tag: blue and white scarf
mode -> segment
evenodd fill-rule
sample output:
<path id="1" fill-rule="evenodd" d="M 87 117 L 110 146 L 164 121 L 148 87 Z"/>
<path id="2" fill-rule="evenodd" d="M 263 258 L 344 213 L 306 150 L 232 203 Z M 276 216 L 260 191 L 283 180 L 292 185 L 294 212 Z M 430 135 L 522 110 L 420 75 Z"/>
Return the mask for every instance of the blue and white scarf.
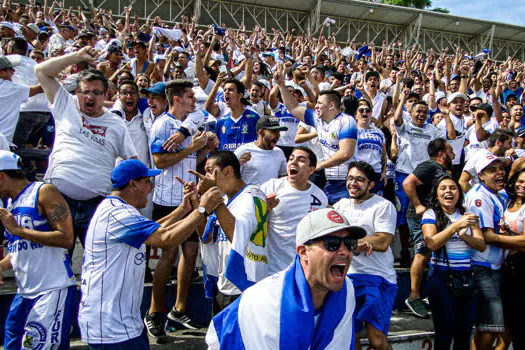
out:
<path id="1" fill-rule="evenodd" d="M 277 349 L 296 350 L 313 349 L 354 349 L 354 334 L 353 315 L 355 307 L 354 287 L 347 277 L 343 288 L 337 292 L 329 292 L 320 313 L 314 309 L 312 296 L 297 254 L 294 261 L 288 269 L 271 276 L 249 288 L 233 303 L 212 319 L 206 338 L 208 349 Z"/>

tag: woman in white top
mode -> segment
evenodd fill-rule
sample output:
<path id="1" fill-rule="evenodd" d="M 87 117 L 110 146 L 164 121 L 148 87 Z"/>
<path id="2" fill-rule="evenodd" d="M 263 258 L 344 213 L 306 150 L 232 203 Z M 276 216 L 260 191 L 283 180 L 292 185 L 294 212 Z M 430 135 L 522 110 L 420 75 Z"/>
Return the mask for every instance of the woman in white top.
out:
<path id="1" fill-rule="evenodd" d="M 525 288 L 525 281 L 523 277 L 525 273 L 525 240 L 524 231 L 525 209 L 525 168 L 513 175 L 507 185 L 507 193 L 510 199 L 508 207 L 505 211 L 503 220 L 504 224 L 500 226 L 500 235 L 495 236 L 502 247 L 510 249 L 504 263 L 502 270 L 501 298 L 502 300 L 506 332 L 511 336 L 514 349 L 521 349 L 525 348 L 525 299 L 522 292 Z"/>
<path id="2" fill-rule="evenodd" d="M 457 181 L 448 175 L 441 178 L 433 189 L 431 199 L 431 208 L 423 214 L 422 223 L 422 229 L 426 244 L 432 253 L 428 278 L 428 294 L 435 331 L 435 350 L 449 349 L 454 341 L 454 349 L 470 349 L 471 334 L 476 315 L 477 298 L 473 295 L 460 295 L 456 289 L 449 285 L 452 276 L 461 274 L 472 281 L 471 266 L 471 248 L 481 251 L 485 251 L 485 244 L 479 224 L 479 218 L 474 214 L 466 213 L 462 205 L 463 201 L 463 193 Z"/>

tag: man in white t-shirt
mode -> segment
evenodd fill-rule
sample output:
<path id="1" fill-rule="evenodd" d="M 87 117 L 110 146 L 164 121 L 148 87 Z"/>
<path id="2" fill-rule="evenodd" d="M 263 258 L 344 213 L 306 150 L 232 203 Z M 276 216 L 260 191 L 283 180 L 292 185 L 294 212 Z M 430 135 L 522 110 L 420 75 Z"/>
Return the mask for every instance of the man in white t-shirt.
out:
<path id="1" fill-rule="evenodd" d="M 197 226 L 204 225 L 207 212 L 213 211 L 222 201 L 222 194 L 218 188 L 211 188 L 197 201 L 196 193 L 188 194 L 184 205 L 160 220 L 152 221 L 141 215 L 138 210 L 146 206 L 148 193 L 152 191 L 151 177 L 159 174 L 161 170 L 150 169 L 136 159 L 128 159 L 119 163 L 111 173 L 112 191 L 100 204 L 93 216 L 88 229 L 82 269 L 81 299 L 79 313 L 79 324 L 83 341 L 99 349 L 109 345 L 119 349 L 149 349 L 149 342 L 145 334 L 140 312 L 142 297 L 144 289 L 144 278 L 146 263 L 145 243 L 157 247 L 167 247 L 180 244 L 192 234 Z"/>
<path id="2" fill-rule="evenodd" d="M 15 132 L 19 117 L 20 109 L 21 104 L 28 101 L 28 98 L 42 92 L 41 86 L 39 85 L 28 86 L 12 82 L 16 64 L 12 62 L 6 56 L 0 55 L 0 99 L 2 102 L 2 107 L 0 111 L 0 133 L 5 135 L 9 142 L 12 142 Z"/>
<path id="3" fill-rule="evenodd" d="M 374 349 L 383 350 L 390 349 L 387 338 L 391 314 L 397 291 L 397 279 L 393 264 L 394 258 L 390 246 L 396 230 L 396 211 L 394 205 L 389 201 L 370 192 L 374 185 L 375 171 L 367 162 L 351 162 L 348 169 L 347 186 L 350 198 L 341 200 L 334 205 L 334 209 L 338 211 L 349 221 L 350 225 L 364 228 L 368 235 L 360 240 L 372 244 L 373 252 L 369 255 L 355 255 L 350 268 L 349 275 L 355 288 L 356 300 L 355 322 L 356 343 L 356 349 L 360 349 L 359 334 L 365 323 L 370 344 Z"/>
<path id="4" fill-rule="evenodd" d="M 36 74 L 51 105 L 51 111 L 55 120 L 56 135 L 53 150 L 50 156 L 48 169 L 45 176 L 45 180 L 55 185 L 67 201 L 72 214 L 75 237 L 79 237 L 82 244 L 84 243 L 85 232 L 98 203 L 109 193 L 111 187 L 110 174 L 118 157 L 125 159 L 138 156 L 124 121 L 103 107 L 108 86 L 108 82 L 101 71 L 86 70 L 79 73 L 75 97 L 69 94 L 56 78 L 62 71 L 70 65 L 94 61 L 98 53 L 90 47 L 85 47 L 79 51 L 42 62 L 35 67 Z"/>
<path id="5" fill-rule="evenodd" d="M 261 185 L 261 189 L 266 195 L 268 206 L 268 246 L 269 262 L 268 271 L 270 275 L 285 269 L 292 263 L 296 253 L 295 247 L 296 229 L 299 222 L 305 215 L 312 211 L 328 207 L 328 199 L 322 190 L 308 180 L 315 170 L 317 163 L 317 158 L 314 152 L 308 148 L 299 146 L 293 149 L 287 164 L 287 177 L 282 177 L 278 179 L 272 179 Z"/>
<path id="6" fill-rule="evenodd" d="M 286 160 L 283 152 L 279 147 L 275 147 L 280 137 L 280 131 L 285 131 L 289 128 L 281 126 L 278 119 L 274 117 L 265 116 L 258 120 L 256 126 L 257 139 L 253 142 L 241 146 L 233 153 L 238 157 L 241 164 L 241 174 L 243 181 L 250 184 L 259 185 L 269 180 L 286 174 Z"/>

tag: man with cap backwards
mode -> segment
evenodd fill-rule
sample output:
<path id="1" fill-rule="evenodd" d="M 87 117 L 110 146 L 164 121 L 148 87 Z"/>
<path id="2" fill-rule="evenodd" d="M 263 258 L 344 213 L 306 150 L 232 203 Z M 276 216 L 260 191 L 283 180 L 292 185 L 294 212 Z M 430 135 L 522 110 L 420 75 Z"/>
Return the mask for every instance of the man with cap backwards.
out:
<path id="1" fill-rule="evenodd" d="M 257 121 L 256 127 L 257 139 L 253 142 L 241 146 L 233 153 L 238 157 L 241 164 L 241 175 L 244 182 L 256 185 L 260 185 L 268 180 L 286 175 L 286 161 L 284 153 L 279 147 L 275 147 L 280 137 L 280 131 L 285 131 L 289 128 L 281 126 L 278 119 L 274 117 L 264 116 Z"/>
<path id="2" fill-rule="evenodd" d="M 6 319 L 4 349 L 39 348 L 69 348 L 69 332 L 73 317 L 76 281 L 70 266 L 70 259 L 67 249 L 73 245 L 73 226 L 67 203 L 59 192 L 53 185 L 40 182 L 29 182 L 21 169 L 21 159 L 16 155 L 7 151 L 0 151 L 0 197 L 9 197 L 8 209 L 0 208 L 0 219 L 5 228 L 5 235 L 8 242 L 7 248 L 9 253 L 0 262 L 0 272 L 13 267 L 18 289 Z"/>
<path id="3" fill-rule="evenodd" d="M 365 230 L 351 225 L 341 214 L 332 209 L 321 209 L 310 213 L 300 221 L 297 227 L 296 242 L 296 255 L 291 266 L 284 270 L 263 280 L 247 290 L 231 305 L 212 319 L 206 338 L 209 349 L 349 349 L 354 349 L 353 318 L 355 306 L 354 288 L 346 274 L 357 246 L 357 240 L 366 236 Z"/>
<path id="4" fill-rule="evenodd" d="M 390 349 L 387 339 L 388 331 L 394 302 L 397 292 L 397 279 L 394 267 L 394 258 L 390 246 L 396 230 L 396 211 L 394 205 L 389 201 L 378 195 L 371 193 L 374 184 L 375 175 L 373 167 L 368 162 L 350 162 L 346 183 L 350 198 L 342 199 L 334 205 L 334 209 L 338 211 L 353 225 L 358 226 L 366 230 L 366 236 L 362 240 L 371 244 L 373 251 L 369 256 L 361 255 L 355 256 L 350 267 L 349 276 L 355 288 L 356 300 L 355 330 L 356 334 L 356 349 L 360 349 L 359 340 L 359 333 L 365 324 L 368 338 L 373 349 L 380 350 Z"/>
<path id="5" fill-rule="evenodd" d="M 316 170 L 325 169 L 326 176 L 328 181 L 324 189 L 331 205 L 342 198 L 346 198 L 348 194 L 345 187 L 345 180 L 347 172 L 347 165 L 354 155 L 357 137 L 357 126 L 356 122 L 352 117 L 341 112 L 340 107 L 340 97 L 339 93 L 333 90 L 322 91 L 318 96 L 315 111 L 299 105 L 296 99 L 291 95 L 286 86 L 282 74 L 275 72 L 274 77 L 278 85 L 286 107 L 294 117 L 307 124 L 315 127 L 318 133 L 319 141 L 322 147 L 323 153 L 325 160 L 318 163 Z"/>
<path id="6" fill-rule="evenodd" d="M 139 214 L 138 209 L 146 207 L 148 193 L 154 188 L 150 178 L 159 174 L 162 170 L 152 170 L 136 159 L 129 159 L 123 161 L 116 166 L 111 175 L 113 190 L 99 205 L 90 223 L 87 234 L 82 268 L 81 285 L 82 298 L 80 303 L 79 318 L 82 340 L 91 346 L 116 345 L 122 348 L 144 349 L 149 348 L 141 318 L 140 309 L 144 285 L 145 261 L 146 261 L 145 244 L 164 248 L 180 244 L 195 231 L 195 227 L 205 223 L 205 213 L 213 211 L 222 201 L 222 195 L 218 188 L 211 188 L 198 200 L 195 193 L 188 194 L 180 207 L 168 215 L 156 221 L 152 221 Z"/>
<path id="7" fill-rule="evenodd" d="M 500 270 L 504 257 L 504 249 L 500 247 L 494 242 L 487 240 L 485 252 L 474 251 L 472 257 L 473 273 L 478 293 L 478 303 L 475 341 L 477 349 L 490 349 L 496 337 L 505 330 L 500 289 Z M 480 219 L 480 226 L 485 236 L 494 236 L 500 233 L 500 222 L 503 217 L 506 206 L 507 196 L 502 192 L 506 183 L 505 165 L 506 159 L 487 153 L 484 157 L 477 158 L 475 169 L 480 182 L 473 187 L 465 196 L 465 206 L 467 211 L 479 215 Z"/>

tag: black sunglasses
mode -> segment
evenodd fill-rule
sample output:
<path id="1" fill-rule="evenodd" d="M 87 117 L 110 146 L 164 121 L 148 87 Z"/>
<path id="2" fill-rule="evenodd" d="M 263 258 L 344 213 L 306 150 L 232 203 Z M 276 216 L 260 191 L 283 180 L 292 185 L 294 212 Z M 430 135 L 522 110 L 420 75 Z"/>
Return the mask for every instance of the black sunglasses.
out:
<path id="1" fill-rule="evenodd" d="M 477 106 L 476 105 L 472 105 L 470 106 L 469 107 L 470 111 L 473 112 L 477 110 Z"/>
<path id="2" fill-rule="evenodd" d="M 361 113 L 368 112 L 370 112 L 370 109 L 368 108 L 359 108 L 357 111 Z"/>
<path id="3" fill-rule="evenodd" d="M 340 247 L 342 241 L 348 250 L 353 252 L 357 249 L 358 241 L 348 236 L 347 237 L 329 236 L 324 236 L 318 238 L 312 239 L 306 242 L 305 245 L 311 245 L 311 244 L 319 241 L 323 241 L 325 249 L 331 252 L 337 251 Z"/>

